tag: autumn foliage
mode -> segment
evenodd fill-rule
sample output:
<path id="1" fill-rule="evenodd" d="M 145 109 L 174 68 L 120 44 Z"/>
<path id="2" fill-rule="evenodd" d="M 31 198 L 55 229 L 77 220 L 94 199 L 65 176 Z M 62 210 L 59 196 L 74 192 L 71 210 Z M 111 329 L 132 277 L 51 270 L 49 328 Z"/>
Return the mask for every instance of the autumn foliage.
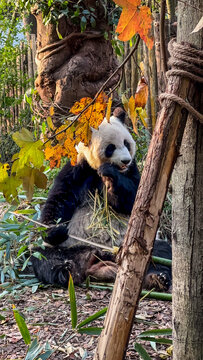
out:
<path id="1" fill-rule="evenodd" d="M 92 128 L 97 129 L 105 117 L 109 120 L 111 114 L 112 96 L 108 99 L 106 95 L 102 91 L 93 101 L 90 97 L 85 97 L 75 103 L 70 110 L 71 118 L 69 116 L 57 130 L 53 124 L 52 119 L 54 115 L 54 106 L 49 107 L 49 116 L 46 117 L 47 129 L 52 135 L 50 140 L 45 135 L 43 140 L 35 139 L 32 133 L 25 128 L 13 134 L 13 139 L 19 147 L 19 152 L 13 156 L 11 164 L 4 164 L 0 163 L 0 192 L 3 192 L 6 200 L 11 202 L 16 199 L 18 194 L 17 189 L 21 184 L 26 193 L 28 201 L 32 199 L 35 185 L 40 188 L 46 188 L 47 180 L 45 173 L 44 160 L 48 160 L 51 168 L 59 167 L 63 157 L 70 159 L 73 166 L 77 160 L 77 152 L 76 148 L 80 141 L 88 145 L 91 139 Z M 147 46 L 151 49 L 153 45 L 153 39 L 150 34 L 152 22 L 152 17 L 150 9 L 146 6 L 141 6 L 141 0 L 113 0 L 117 5 L 123 8 L 116 31 L 119 35 L 118 38 L 123 41 L 129 41 L 137 32 L 145 42 Z M 123 105 L 132 123 L 134 131 L 138 135 L 138 125 L 139 118 L 147 128 L 145 107 L 148 96 L 148 86 L 144 78 L 141 78 L 136 93 L 128 99 L 123 94 L 122 99 Z"/>
<path id="2" fill-rule="evenodd" d="M 105 113 L 108 99 L 104 93 L 101 93 L 97 98 L 93 104 L 91 105 L 92 99 L 88 97 L 82 99 L 76 102 L 70 110 L 71 113 L 75 115 L 79 115 L 84 109 L 88 104 L 89 106 L 81 115 L 75 123 L 71 127 L 71 121 L 66 121 L 65 124 L 58 128 L 56 131 L 56 136 L 57 144 L 53 146 L 51 142 L 46 143 L 45 152 L 45 158 L 50 161 L 50 166 L 51 168 L 60 166 L 61 158 L 65 156 L 71 160 L 72 165 L 75 165 L 77 160 L 77 155 L 76 146 L 80 141 L 87 145 L 88 145 L 91 139 L 92 128 L 97 129 L 105 117 Z"/>
<path id="3" fill-rule="evenodd" d="M 141 39 L 145 42 L 149 49 L 152 49 L 153 45 L 153 37 L 151 36 L 151 32 L 152 20 L 153 20 L 150 8 L 146 6 L 141 6 L 141 0 L 113 0 L 116 4 L 122 7 L 122 12 L 116 30 L 119 34 L 118 38 L 122 41 L 128 41 L 137 33 L 140 35 Z"/>
<path id="4" fill-rule="evenodd" d="M 145 108 L 147 102 L 148 96 L 148 86 L 144 78 L 145 77 L 142 77 L 138 84 L 137 89 L 137 90 L 134 96 L 131 96 L 129 100 L 123 94 L 122 99 L 123 105 L 132 123 L 134 132 L 138 135 L 138 130 L 137 126 L 139 119 L 142 121 L 143 125 L 147 128 L 147 124 L 145 120 L 147 116 L 147 114 Z"/>

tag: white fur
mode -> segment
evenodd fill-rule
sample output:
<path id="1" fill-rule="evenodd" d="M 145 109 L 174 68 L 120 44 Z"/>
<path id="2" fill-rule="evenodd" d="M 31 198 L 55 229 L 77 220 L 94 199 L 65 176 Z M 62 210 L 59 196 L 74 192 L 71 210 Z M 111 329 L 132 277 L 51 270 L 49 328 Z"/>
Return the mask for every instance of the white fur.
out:
<path id="1" fill-rule="evenodd" d="M 122 124 L 120 120 L 114 116 L 111 116 L 109 124 L 105 117 L 98 130 L 92 129 L 92 136 L 90 146 L 86 146 L 80 142 L 77 148 L 78 152 L 78 163 L 84 157 L 92 168 L 97 169 L 104 163 L 109 162 L 115 164 L 123 170 L 123 165 L 122 160 L 129 160 L 128 167 L 133 159 L 135 155 L 135 142 L 126 127 Z M 105 157 L 105 153 L 106 147 L 110 144 L 114 144 L 116 148 L 113 153 L 113 155 L 109 158 Z M 127 140 L 130 145 L 130 152 L 124 144 L 124 140 Z"/>

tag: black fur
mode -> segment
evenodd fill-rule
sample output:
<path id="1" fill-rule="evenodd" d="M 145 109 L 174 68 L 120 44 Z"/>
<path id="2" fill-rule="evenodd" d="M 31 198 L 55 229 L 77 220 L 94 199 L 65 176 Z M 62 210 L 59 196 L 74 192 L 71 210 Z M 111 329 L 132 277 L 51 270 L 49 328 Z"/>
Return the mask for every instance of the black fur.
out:
<path id="1" fill-rule="evenodd" d="M 171 266 L 167 266 L 156 263 L 150 262 L 148 269 L 147 274 L 144 281 L 144 287 L 147 289 L 155 288 L 157 290 L 162 290 L 166 291 L 167 290 L 171 287 L 172 283 L 172 273 Z M 168 242 L 160 240 L 155 240 L 153 251 L 153 255 L 159 257 L 167 259 L 172 260 L 172 251 L 171 246 Z"/>
<path id="2" fill-rule="evenodd" d="M 111 185 L 108 189 L 108 203 L 112 208 L 118 212 L 130 215 L 133 205 L 139 183 L 140 177 L 135 161 L 134 160 L 126 172 L 121 173 L 117 167 L 108 163 L 101 166 L 97 171 L 93 169 L 88 165 L 87 161 L 83 160 L 82 162 L 74 167 L 69 162 L 65 165 L 56 178 L 47 200 L 42 211 L 40 221 L 45 224 L 50 224 L 54 225 L 60 219 L 59 224 L 69 221 L 72 217 L 75 210 L 83 203 L 88 192 L 89 191 L 93 193 L 97 188 L 100 193 L 102 191 L 103 183 L 109 181 Z M 65 241 L 68 237 L 66 225 L 58 225 L 49 231 L 45 240 L 50 244 L 56 246 Z"/>
<path id="3" fill-rule="evenodd" d="M 68 287 L 69 275 L 71 273 L 75 284 L 81 284 L 85 279 L 89 275 L 98 280 L 115 281 L 117 266 L 115 262 L 115 257 L 112 253 L 93 248 L 94 247 L 81 245 L 68 248 L 69 249 L 56 247 L 42 249 L 37 247 L 34 251 L 39 251 L 44 256 L 41 260 L 33 256 L 31 258 L 34 271 L 38 279 L 44 283 Z M 149 289 L 153 288 L 158 291 L 168 290 L 171 285 L 171 267 L 165 266 L 151 262 L 144 280 L 144 288 Z M 156 240 L 154 246 L 153 255 L 166 258 L 171 260 L 171 247 L 166 241 Z"/>
<path id="4" fill-rule="evenodd" d="M 40 260 L 32 255 L 31 259 L 34 271 L 39 280 L 45 283 L 60 285 L 67 288 L 70 272 L 75 283 L 79 284 L 84 281 L 85 277 L 89 275 L 101 280 L 105 279 L 111 281 L 115 279 L 117 266 L 114 255 L 96 249 L 92 247 L 82 245 L 66 248 L 60 248 L 59 245 L 68 239 L 67 225 L 63 223 L 71 220 L 75 210 L 84 203 L 88 192 L 94 193 L 96 189 L 101 193 L 104 183 L 107 189 L 108 204 L 119 213 L 130 215 L 134 202 L 140 179 L 139 171 L 134 160 L 125 172 L 121 172 L 117 166 L 109 163 L 105 163 L 97 170 L 92 169 L 85 159 L 78 164 L 74 168 L 69 162 L 65 165 L 56 178 L 47 200 L 42 210 L 40 221 L 45 224 L 54 226 L 47 233 L 45 241 L 54 247 L 53 248 L 45 247 L 45 249 L 38 248 L 33 251 L 40 251 L 44 257 Z M 166 267 L 158 265 L 154 269 L 150 263 L 145 282 L 146 287 L 153 287 L 167 289 L 171 282 L 171 270 Z M 162 247 L 158 247 L 158 256 L 170 257 L 170 252 L 165 242 Z"/>
<path id="5" fill-rule="evenodd" d="M 40 252 L 44 256 L 41 260 L 33 256 L 31 258 L 32 263 L 35 274 L 38 279 L 44 283 L 57 285 L 67 287 L 69 279 L 69 274 L 71 273 L 73 280 L 75 284 L 81 284 L 89 274 L 88 272 L 94 264 L 99 262 L 99 258 L 103 261 L 115 261 L 115 256 L 110 253 L 95 249 L 92 247 L 84 245 L 67 248 L 69 249 L 56 247 L 52 248 L 45 247 L 45 249 L 37 248 L 34 250 Z M 113 278 L 115 278 L 115 274 Z"/>

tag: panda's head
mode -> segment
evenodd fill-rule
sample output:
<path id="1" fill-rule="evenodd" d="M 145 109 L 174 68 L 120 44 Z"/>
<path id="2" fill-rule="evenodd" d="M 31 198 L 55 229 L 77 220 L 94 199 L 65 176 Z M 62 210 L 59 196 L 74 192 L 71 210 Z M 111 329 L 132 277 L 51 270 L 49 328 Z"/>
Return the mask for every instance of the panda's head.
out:
<path id="1" fill-rule="evenodd" d="M 117 166 L 120 171 L 126 171 L 131 163 L 135 155 L 135 142 L 124 124 L 125 115 L 124 111 L 114 111 L 114 115 L 110 119 L 109 123 L 105 118 L 97 130 L 93 129 L 91 141 L 88 147 L 81 143 L 79 144 L 77 149 L 78 151 L 78 162 L 85 158 L 86 160 L 92 168 L 97 170 L 101 165 L 108 162 L 113 164 Z"/>

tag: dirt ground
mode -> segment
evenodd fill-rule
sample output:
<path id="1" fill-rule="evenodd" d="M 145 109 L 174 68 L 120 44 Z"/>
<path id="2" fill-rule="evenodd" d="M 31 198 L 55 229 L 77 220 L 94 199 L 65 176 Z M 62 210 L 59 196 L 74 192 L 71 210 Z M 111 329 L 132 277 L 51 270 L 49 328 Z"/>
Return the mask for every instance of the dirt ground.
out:
<path id="1" fill-rule="evenodd" d="M 13 304 L 23 314 L 31 336 L 31 340 L 37 337 L 39 343 L 43 345 L 47 340 L 54 352 L 49 359 L 53 360 L 74 359 L 93 359 L 96 346 L 97 346 L 98 336 L 80 334 L 72 329 L 70 313 L 69 295 L 67 290 L 50 287 L 39 289 L 33 294 L 31 288 L 27 287 L 20 291 L 14 296 L 6 296 L 0 299 L 0 313 L 5 319 L 0 319 L 0 360 L 20 360 L 25 359 L 27 348 L 23 340 L 13 315 Z M 142 332 L 151 329 L 171 328 L 171 302 L 148 299 L 144 299 L 140 304 L 136 315 L 138 319 L 135 320 L 126 354 L 126 360 L 139 360 L 140 358 L 134 349 L 134 345 L 137 335 Z M 93 289 L 89 290 L 79 287 L 75 288 L 77 300 L 78 323 L 102 309 L 108 306 L 111 295 L 111 291 L 107 290 L 97 290 Z M 153 360 L 168 359 L 172 359 L 165 351 L 168 345 L 157 345 L 157 351 L 154 350 L 149 343 L 140 342 L 149 353 Z M 88 326 L 102 327 L 104 318 L 99 318 Z M 6 203 L 0 203 L 0 219 L 7 209 Z"/>
<path id="2" fill-rule="evenodd" d="M 0 314 L 5 317 L 5 320 L 0 320 L 0 360 L 19 360 L 25 358 L 27 346 L 24 343 L 13 316 L 12 303 L 24 315 L 32 338 L 37 337 L 41 345 L 47 341 L 55 351 L 49 359 L 63 360 L 61 359 L 93 359 L 94 353 L 97 343 L 98 337 L 89 335 L 80 334 L 73 330 L 71 326 L 69 299 L 68 291 L 61 289 L 55 289 L 50 287 L 48 288 L 39 290 L 33 295 L 30 288 L 25 288 L 24 293 L 20 293 L 17 298 L 6 297 L 0 300 Z M 144 299 L 140 304 L 137 314 L 141 321 L 135 321 L 126 355 L 127 360 L 136 360 L 140 359 L 138 354 L 134 350 L 134 346 L 136 335 L 145 330 L 155 328 L 167 328 L 171 327 L 171 303 L 167 302 L 148 299 Z M 108 305 L 111 294 L 110 290 L 89 290 L 76 287 L 77 304 L 78 314 L 78 323 L 89 316 L 102 309 Z M 161 353 L 164 354 L 167 346 L 163 346 L 157 345 L 157 352 L 148 344 L 144 345 L 151 357 L 155 360 L 161 359 Z M 89 326 L 102 326 L 104 319 L 99 319 Z"/>

